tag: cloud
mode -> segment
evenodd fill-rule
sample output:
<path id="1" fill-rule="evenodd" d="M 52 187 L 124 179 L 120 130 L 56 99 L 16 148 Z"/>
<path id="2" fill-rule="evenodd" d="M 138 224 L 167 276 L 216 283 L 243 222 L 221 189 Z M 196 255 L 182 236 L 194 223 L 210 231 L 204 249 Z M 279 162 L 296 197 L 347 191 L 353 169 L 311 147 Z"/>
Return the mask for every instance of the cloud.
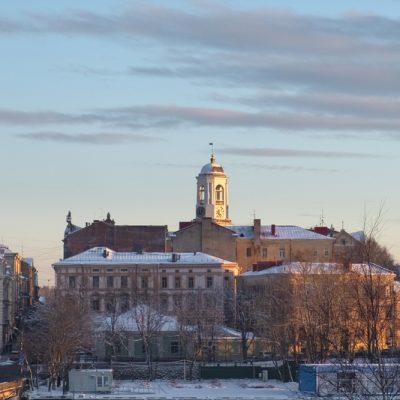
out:
<path id="1" fill-rule="evenodd" d="M 88 66 L 75 69 L 77 73 L 109 76 L 127 74 L 132 76 L 180 79 L 212 87 L 246 88 L 257 91 L 276 89 L 282 92 L 282 98 L 273 98 L 278 104 L 268 104 L 275 109 L 287 106 L 290 110 L 330 113 L 341 113 L 368 118 L 381 115 L 394 117 L 400 85 L 400 56 L 397 39 L 400 35 L 400 20 L 381 16 L 356 14 L 333 17 L 310 15 L 300 15 L 286 10 L 250 6 L 238 8 L 234 6 L 216 5 L 211 2 L 191 2 L 180 8 L 174 6 L 143 1 L 131 1 L 127 6 L 100 13 L 84 8 L 55 13 L 37 12 L 20 13 L 17 18 L 0 17 L 0 35 L 26 34 L 47 35 L 64 35 L 71 39 L 87 36 L 101 40 L 107 39 L 140 49 L 151 44 L 156 50 L 140 64 L 127 66 L 125 70 L 109 71 L 103 68 Z M 313 99 L 309 93 L 319 93 Z M 384 96 L 390 96 L 385 106 Z M 361 98 L 371 98 L 371 103 Z M 167 123 L 168 119 L 161 122 L 161 126 Z M 258 108 L 254 101 L 250 106 Z"/>
<path id="2" fill-rule="evenodd" d="M 224 148 L 219 150 L 219 153 L 234 155 L 253 157 L 272 157 L 295 158 L 381 158 L 382 156 L 374 154 L 329 151 L 319 150 L 302 150 L 294 149 L 272 148 Z"/>
<path id="3" fill-rule="evenodd" d="M 27 133 L 19 134 L 16 136 L 22 139 L 27 139 L 37 141 L 72 143 L 90 144 L 99 145 L 121 144 L 133 142 L 145 142 L 157 140 L 161 140 L 158 138 L 142 135 L 129 133 L 103 133 L 81 134 L 69 134 L 57 132 L 34 132 L 32 133 Z"/>
<path id="4" fill-rule="evenodd" d="M 14 110 L 0 110 L 0 125 L 23 126 L 39 125 L 44 126 L 59 124 L 64 125 L 74 125 L 79 124 L 88 126 L 99 125 L 116 128 L 145 129 L 171 129 L 184 128 L 188 126 L 196 127 L 243 128 L 285 130 L 289 132 L 328 132 L 376 132 L 395 133 L 400 130 L 400 119 L 387 119 L 381 118 L 369 119 L 359 116 L 306 114 L 290 112 L 249 112 L 226 108 L 194 107 L 186 107 L 175 105 L 143 105 L 145 106 L 118 107 L 99 109 L 86 113 L 60 113 L 52 111 L 44 111 L 30 112 Z"/>
<path id="5" fill-rule="evenodd" d="M 278 165 L 274 165 L 270 164 L 271 165 L 257 164 L 240 164 L 246 167 L 250 167 L 259 169 L 263 169 L 279 171 L 303 172 L 307 172 L 328 173 L 336 173 L 343 172 L 343 170 L 332 168 L 313 168 L 301 166 Z M 220 151 L 218 152 L 222 153 L 225 151 Z"/>
<path id="6" fill-rule="evenodd" d="M 301 52 L 332 54 L 332 52 L 365 53 L 366 48 L 371 48 L 375 52 L 382 48 L 382 43 L 388 45 L 397 43 L 395 39 L 400 33 L 400 25 L 397 20 L 377 16 L 357 15 L 333 18 L 298 15 L 291 12 L 264 7 L 255 7 L 237 9 L 233 7 L 216 7 L 210 3 L 183 9 L 170 6 L 161 6 L 142 1 L 134 1 L 127 7 L 102 13 L 80 9 L 58 13 L 33 12 L 21 14 L 19 18 L 12 19 L 4 17 L 0 19 L 0 32 L 7 34 L 11 32 L 30 33 L 49 33 L 75 35 L 86 35 L 116 38 L 148 38 L 165 43 L 187 45 L 198 45 L 206 47 L 251 51 L 264 50 L 281 54 L 287 50 Z M 248 27 L 248 29 L 238 29 L 238 27 Z"/>

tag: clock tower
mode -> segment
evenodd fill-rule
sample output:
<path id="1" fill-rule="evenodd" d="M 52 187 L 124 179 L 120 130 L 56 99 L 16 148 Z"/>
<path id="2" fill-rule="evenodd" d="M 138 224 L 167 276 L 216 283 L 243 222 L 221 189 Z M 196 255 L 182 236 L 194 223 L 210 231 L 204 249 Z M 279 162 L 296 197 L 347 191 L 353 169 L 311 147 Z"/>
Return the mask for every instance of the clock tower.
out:
<path id="1" fill-rule="evenodd" d="M 197 220 L 205 217 L 208 218 L 212 218 L 213 221 L 221 225 L 230 225 L 228 201 L 228 178 L 225 174 L 221 165 L 217 164 L 213 152 L 209 163 L 203 166 L 197 178 L 196 215 Z"/>

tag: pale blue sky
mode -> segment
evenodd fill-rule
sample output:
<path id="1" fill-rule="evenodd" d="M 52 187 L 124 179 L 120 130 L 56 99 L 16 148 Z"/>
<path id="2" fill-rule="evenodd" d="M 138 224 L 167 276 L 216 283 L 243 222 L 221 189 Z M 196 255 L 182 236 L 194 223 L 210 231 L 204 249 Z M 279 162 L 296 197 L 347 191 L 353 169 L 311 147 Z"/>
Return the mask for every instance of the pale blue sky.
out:
<path id="1" fill-rule="evenodd" d="M 293 224 L 308 227 L 318 224 L 323 210 L 326 224 L 352 231 L 361 229 L 365 212 L 372 218 L 383 203 L 385 212 L 380 239 L 400 261 L 399 227 L 400 223 L 398 178 L 400 131 L 400 1 L 169 1 L 34 1 L 3 2 L 0 7 L 0 117 L 2 190 L 0 213 L 0 241 L 34 259 L 43 284 L 52 279 L 51 264 L 62 256 L 62 241 L 66 213 L 71 210 L 74 223 L 81 226 L 87 221 L 104 217 L 109 210 L 118 224 L 167 224 L 171 230 L 177 229 L 178 221 L 193 219 L 195 209 L 195 177 L 209 157 L 209 141 L 214 142 L 217 159 L 230 177 L 230 213 L 235 224 L 251 223 L 254 213 L 266 224 Z"/>

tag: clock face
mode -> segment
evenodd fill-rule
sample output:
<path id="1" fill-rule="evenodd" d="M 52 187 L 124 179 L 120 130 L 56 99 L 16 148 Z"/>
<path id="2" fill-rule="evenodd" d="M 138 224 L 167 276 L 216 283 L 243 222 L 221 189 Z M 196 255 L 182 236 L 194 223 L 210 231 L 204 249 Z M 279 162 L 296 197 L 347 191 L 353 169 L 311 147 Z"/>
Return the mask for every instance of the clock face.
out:
<path id="1" fill-rule="evenodd" d="M 201 206 L 197 207 L 196 213 L 197 217 L 203 217 L 205 214 L 205 208 Z"/>
<path id="2" fill-rule="evenodd" d="M 218 208 L 216 212 L 217 217 L 219 218 L 223 218 L 224 216 L 224 209 L 222 206 Z"/>

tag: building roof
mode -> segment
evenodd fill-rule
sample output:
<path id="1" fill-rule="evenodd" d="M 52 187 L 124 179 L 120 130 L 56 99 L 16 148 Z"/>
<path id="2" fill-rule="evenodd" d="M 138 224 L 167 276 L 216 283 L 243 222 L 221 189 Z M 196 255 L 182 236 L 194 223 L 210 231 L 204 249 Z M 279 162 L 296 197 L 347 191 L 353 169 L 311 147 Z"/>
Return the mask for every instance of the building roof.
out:
<path id="1" fill-rule="evenodd" d="M 248 277 L 253 277 L 274 274 L 297 274 L 308 273 L 312 274 L 333 273 L 343 273 L 345 266 L 340 263 L 321 263 L 299 262 L 293 262 L 269 268 L 259 271 L 241 273 L 241 276 Z M 393 272 L 383 267 L 373 263 L 354 263 L 349 266 L 349 271 L 363 274 L 361 273 L 386 274 L 394 274 Z"/>
<path id="2" fill-rule="evenodd" d="M 120 252 L 114 251 L 106 247 L 95 247 L 86 251 L 61 261 L 54 263 L 53 266 L 58 266 L 80 264 L 109 265 L 132 264 L 170 264 L 174 266 L 189 264 L 219 264 L 236 264 L 201 252 L 180 253 L 142 252 L 144 253 L 130 252 Z"/>
<path id="3" fill-rule="evenodd" d="M 334 240 L 333 238 L 325 236 L 301 227 L 290 225 L 275 225 L 275 235 L 272 235 L 272 225 L 262 225 L 260 229 L 260 239 L 286 239 L 299 240 L 303 239 L 322 240 Z M 249 239 L 254 239 L 254 226 L 250 225 L 242 226 L 238 226 L 233 225 L 225 227 L 235 232 L 238 236 Z"/>
<path id="4" fill-rule="evenodd" d="M 5 245 L 0 243 L 0 258 L 2 258 L 2 257 L 5 253 L 9 253 L 12 251 Z"/>
<path id="5" fill-rule="evenodd" d="M 352 237 L 360 242 L 363 242 L 365 238 L 365 234 L 364 231 L 358 231 L 356 232 L 350 233 L 350 234 Z"/>
<path id="6" fill-rule="evenodd" d="M 164 315 L 150 308 L 146 304 L 141 304 L 128 311 L 119 315 L 113 319 L 109 316 L 101 315 L 95 315 L 94 320 L 97 331 L 110 331 L 113 325 L 115 330 L 129 332 L 137 332 L 140 330 L 136 320 L 142 316 L 148 316 L 149 319 L 155 321 L 155 325 L 159 325 L 159 332 L 175 332 L 180 331 L 182 327 L 175 316 Z M 232 328 L 221 325 L 217 325 L 215 328 L 215 337 L 236 338 L 241 338 L 241 332 Z M 186 330 L 197 329 L 190 325 L 185 325 Z"/>

